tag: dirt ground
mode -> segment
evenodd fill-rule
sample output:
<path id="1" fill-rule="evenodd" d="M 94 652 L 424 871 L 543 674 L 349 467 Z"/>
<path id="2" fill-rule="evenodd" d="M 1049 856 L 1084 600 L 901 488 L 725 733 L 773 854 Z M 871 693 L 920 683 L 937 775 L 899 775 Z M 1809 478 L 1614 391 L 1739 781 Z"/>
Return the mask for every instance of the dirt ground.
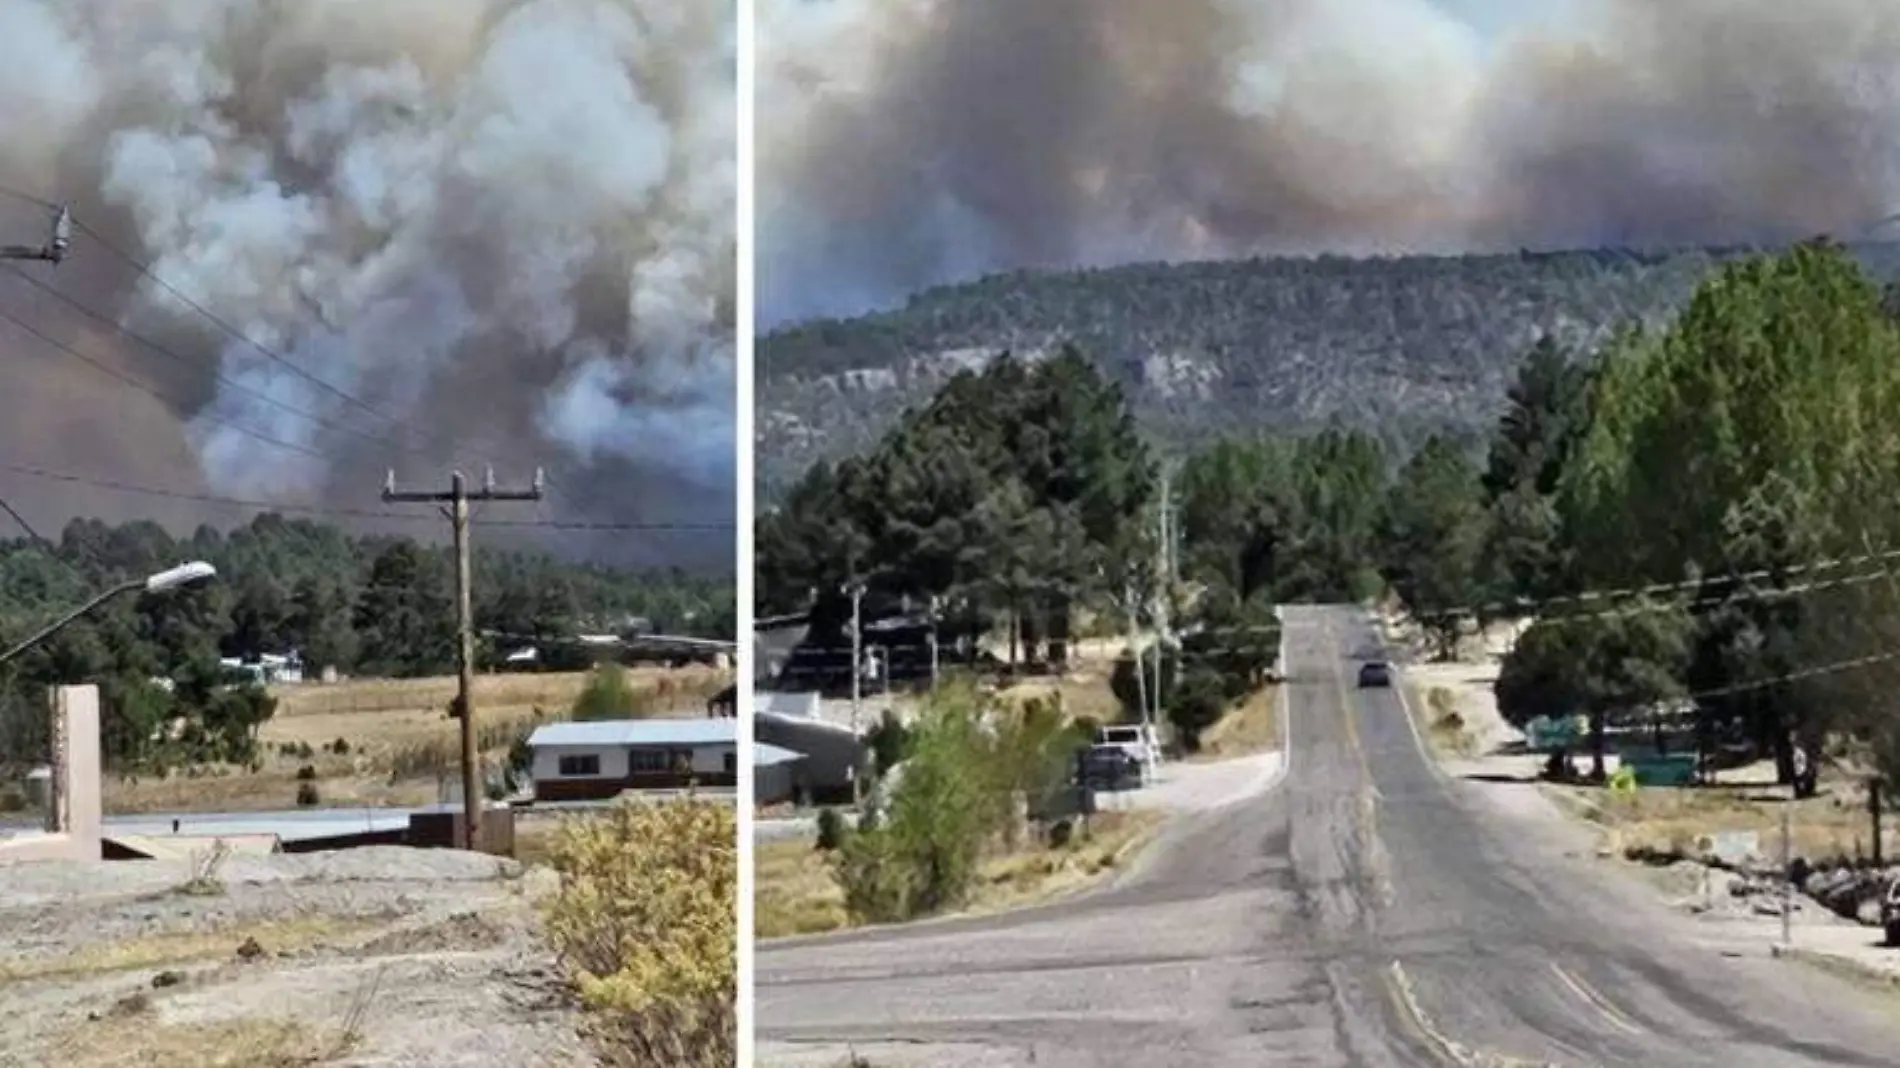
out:
<path id="1" fill-rule="evenodd" d="M 245 767 L 209 766 L 175 772 L 163 778 L 108 779 L 104 789 L 106 811 L 113 813 L 270 810 L 295 807 L 305 764 L 316 770 L 315 785 L 322 805 L 415 806 L 439 801 L 444 784 L 459 775 L 459 739 L 456 722 L 445 715 L 457 683 L 450 677 L 407 680 L 365 680 L 272 687 L 279 708 L 259 732 L 261 763 L 255 772 Z M 475 682 L 483 752 L 491 759 L 503 757 L 516 738 L 539 722 L 564 719 L 588 677 L 586 672 L 482 675 Z M 648 714 L 703 714 L 705 700 L 730 681 L 731 674 L 704 667 L 674 669 L 642 668 L 629 670 L 629 683 L 645 698 Z"/>
<path id="2" fill-rule="evenodd" d="M 984 861 L 975 897 L 963 912 L 973 914 L 1017 908 L 1079 891 L 1120 868 L 1163 821 L 1162 815 L 1146 811 L 1102 812 L 1092 817 L 1089 838 L 1078 837 L 1062 849 L 1031 845 L 1019 851 L 991 856 Z M 802 837 L 756 843 L 754 856 L 755 929 L 760 939 L 814 933 L 850 927 L 854 923 L 843 907 L 843 896 L 829 870 L 828 855 L 816 849 L 810 838 Z"/>
<path id="3" fill-rule="evenodd" d="M 1 864 L 0 868 L 0 1050 L 0 1067 L 60 1065 L 64 1068 L 287 1068 L 304 1065 L 419 1068 L 505 1064 L 549 1068 L 599 1064 L 578 1035 L 579 1016 L 566 999 L 553 958 L 536 942 L 535 900 L 553 887 L 551 871 L 455 851 L 375 847 L 335 853 L 226 857 L 224 861 Z"/>
<path id="4" fill-rule="evenodd" d="M 1218 761 L 1279 750 L 1282 743 L 1280 716 L 1281 691 L 1278 686 L 1269 685 L 1250 694 L 1202 735 L 1200 751 L 1189 759 L 1197 762 Z"/>

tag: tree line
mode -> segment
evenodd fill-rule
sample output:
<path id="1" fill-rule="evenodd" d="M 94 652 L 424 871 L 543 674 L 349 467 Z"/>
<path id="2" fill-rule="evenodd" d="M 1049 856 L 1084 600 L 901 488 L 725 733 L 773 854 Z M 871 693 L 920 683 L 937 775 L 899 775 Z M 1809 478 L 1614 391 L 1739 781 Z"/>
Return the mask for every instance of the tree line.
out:
<path id="1" fill-rule="evenodd" d="M 1662 715 L 1685 720 L 1708 746 L 1734 739 L 1771 752 L 1790 778 L 1800 752 L 1817 765 L 1829 741 L 1849 741 L 1882 772 L 1900 768 L 1900 722 L 1882 711 L 1900 676 L 1900 576 L 1892 573 L 1900 513 L 1900 290 L 1883 290 L 1849 250 L 1818 241 L 1783 252 L 1712 260 L 1672 320 L 1631 323 L 1587 346 L 1544 334 L 1522 351 L 1486 427 L 1442 429 L 1405 448 L 1341 422 L 1317 430 L 1225 433 L 1166 465 L 1178 511 L 1178 583 L 1161 591 L 1152 517 L 1165 464 L 1116 381 L 1073 345 L 1044 360 L 1004 357 L 957 374 L 857 456 L 815 463 L 759 521 L 759 611 L 813 611 L 818 630 L 848 613 L 838 587 L 854 578 L 887 604 L 937 603 L 947 623 L 1010 636 L 1023 661 L 1055 660 L 1077 625 L 1112 635 L 1151 624 L 1159 600 L 1186 637 L 1168 662 L 1170 693 L 1232 694 L 1250 683 L 1276 637 L 1272 604 L 1399 599 L 1441 656 L 1477 627 L 1508 619 L 1527 624 L 1496 684 L 1501 708 L 1511 721 L 1582 716 L 1599 757 L 1608 728 Z"/>
<path id="2" fill-rule="evenodd" d="M 1747 257 L 1710 272 L 1677 318 L 1659 330 L 1631 326 L 1586 359 L 1546 340 L 1525 361 L 1480 463 L 1467 463 L 1449 442 L 1427 443 L 1403 477 L 1415 539 L 1392 586 L 1445 650 L 1471 627 L 1507 617 L 1529 622 L 1503 664 L 1496 689 L 1502 713 L 1516 724 L 1581 717 L 1588 725 L 1593 774 L 1601 776 L 1606 733 L 1610 727 L 1686 723 L 1705 752 L 1730 741 L 1773 753 L 1784 777 L 1810 787 L 1813 779 L 1794 775 L 1799 753 L 1813 769 L 1844 745 L 1862 765 L 1891 778 L 1900 768 L 1900 736 L 1886 696 L 1900 679 L 1900 581 L 1892 552 L 1900 521 L 1900 433 L 1892 418 L 1900 403 L 1900 304 L 1839 246 L 1815 241 L 1781 254 Z"/>
<path id="3" fill-rule="evenodd" d="M 199 761 L 245 762 L 255 757 L 255 731 L 275 710 L 269 694 L 221 666 L 225 658 L 254 663 L 267 654 L 299 654 L 307 678 L 329 670 L 345 676 L 418 677 L 451 673 L 455 667 L 453 563 L 448 550 L 401 537 L 356 536 L 328 523 L 264 513 L 229 533 L 206 527 L 178 539 L 156 523 L 73 520 L 52 543 L 28 538 L 0 541 L 0 640 L 18 641 L 113 585 L 194 559 L 216 566 L 218 579 L 201 587 L 116 599 L 0 668 L 0 764 L 38 763 L 46 745 L 46 688 L 58 684 L 96 683 L 101 687 L 105 756 L 116 767 Z M 483 661 L 527 644 L 557 652 L 581 632 L 618 632 L 638 617 L 660 632 L 731 639 L 735 624 L 731 582 L 675 572 L 638 573 L 558 560 L 546 554 L 475 549 L 474 604 Z"/>

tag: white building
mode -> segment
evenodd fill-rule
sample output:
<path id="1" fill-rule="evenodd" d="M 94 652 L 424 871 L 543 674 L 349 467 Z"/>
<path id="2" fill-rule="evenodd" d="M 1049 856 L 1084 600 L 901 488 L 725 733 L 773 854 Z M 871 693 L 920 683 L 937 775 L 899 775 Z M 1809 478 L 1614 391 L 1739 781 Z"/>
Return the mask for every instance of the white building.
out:
<path id="1" fill-rule="evenodd" d="M 702 719 L 658 719 L 552 723 L 537 728 L 527 741 L 531 754 L 530 772 L 536 801 L 572 801 L 610 798 L 626 790 L 681 788 L 688 786 L 732 787 L 737 785 L 737 720 L 729 717 Z"/>

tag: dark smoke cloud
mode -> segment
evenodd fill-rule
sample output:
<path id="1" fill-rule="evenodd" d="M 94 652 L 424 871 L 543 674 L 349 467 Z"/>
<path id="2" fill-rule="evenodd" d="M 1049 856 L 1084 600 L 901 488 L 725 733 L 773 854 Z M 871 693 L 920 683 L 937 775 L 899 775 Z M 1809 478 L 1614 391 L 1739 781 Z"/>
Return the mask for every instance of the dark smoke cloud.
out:
<path id="1" fill-rule="evenodd" d="M 76 215 L 204 308 L 338 391 L 326 390 L 231 336 L 79 234 L 69 263 L 36 276 L 174 350 L 203 358 L 193 366 L 163 359 L 0 275 L 0 309 L 160 389 L 164 403 L 130 390 L 0 322 L 0 442 L 12 457 L 117 480 L 296 503 L 374 508 L 384 468 L 432 486 L 458 463 L 475 475 L 489 462 L 511 483 L 547 465 L 563 492 L 542 514 L 570 519 L 723 522 L 734 518 L 734 5 L 638 0 L 152 0 L 0 0 L 0 185 L 73 202 Z M 729 538 L 623 537 L 593 549 L 630 559 L 730 565 Z M 152 504 L 64 489 L 54 503 L 86 513 L 152 512 Z M 38 240 L 39 213 L 13 204 L 0 213 L 0 243 Z M 235 423 L 322 453 L 322 460 L 266 445 L 218 424 Z M 337 394 L 341 391 L 397 418 L 396 428 Z"/>
<path id="2" fill-rule="evenodd" d="M 1900 207 L 1900 4 L 1884 0 L 1578 0 L 1517 21 L 1508 35 L 1481 32 L 1429 0 L 762 0 L 759 153 L 761 323 L 864 309 L 932 283 L 996 269 L 1271 253 L 1420 251 L 1779 240 L 1855 228 Z"/>

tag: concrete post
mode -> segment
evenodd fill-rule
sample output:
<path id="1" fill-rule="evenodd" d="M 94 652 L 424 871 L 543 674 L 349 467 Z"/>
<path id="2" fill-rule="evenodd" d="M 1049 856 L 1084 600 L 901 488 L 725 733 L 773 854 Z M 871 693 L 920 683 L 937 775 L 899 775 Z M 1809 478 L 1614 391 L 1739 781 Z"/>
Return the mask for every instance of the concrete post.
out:
<path id="1" fill-rule="evenodd" d="M 52 742 L 51 776 L 46 833 L 0 840 L 0 860 L 97 860 L 101 858 L 103 826 L 99 694 L 96 685 L 59 687 L 49 694 Z"/>
<path id="2" fill-rule="evenodd" d="M 102 763 L 101 758 L 99 692 L 96 685 L 58 687 L 53 694 L 55 729 L 63 735 L 64 761 L 54 766 L 62 794 L 57 807 L 64 825 L 57 831 L 69 836 L 92 857 L 97 857 L 102 833 Z"/>

